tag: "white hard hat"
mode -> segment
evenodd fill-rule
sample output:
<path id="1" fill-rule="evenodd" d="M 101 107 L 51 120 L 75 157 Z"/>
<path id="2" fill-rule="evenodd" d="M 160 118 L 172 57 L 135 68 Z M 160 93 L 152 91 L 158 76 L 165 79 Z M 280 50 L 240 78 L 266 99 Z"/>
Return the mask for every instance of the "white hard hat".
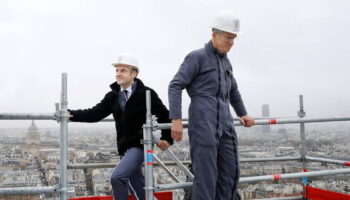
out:
<path id="1" fill-rule="evenodd" d="M 218 12 L 211 25 L 211 28 L 214 28 L 223 31 L 235 34 L 239 34 L 240 32 L 240 22 L 238 18 L 232 11 L 228 10 L 222 10 Z"/>
<path id="2" fill-rule="evenodd" d="M 138 71 L 138 61 L 136 57 L 129 54 L 123 53 L 125 54 L 120 54 L 117 60 L 117 62 L 111 64 L 114 66 L 121 65 L 119 64 L 129 65 L 136 68 Z"/>

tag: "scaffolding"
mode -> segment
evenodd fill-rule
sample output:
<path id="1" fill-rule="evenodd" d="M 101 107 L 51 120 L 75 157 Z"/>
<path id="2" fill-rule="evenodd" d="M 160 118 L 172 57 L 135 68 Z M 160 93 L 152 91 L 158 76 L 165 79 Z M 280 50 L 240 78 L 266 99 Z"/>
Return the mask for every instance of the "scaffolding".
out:
<path id="1" fill-rule="evenodd" d="M 67 73 L 62 73 L 61 97 L 60 108 L 56 104 L 56 112 L 47 114 L 15 113 L 0 113 L 0 120 L 54 120 L 60 122 L 60 181 L 58 185 L 41 187 L 27 187 L 5 188 L 0 188 L 0 195 L 33 194 L 50 194 L 54 193 L 59 194 L 61 200 L 67 199 L 68 186 L 67 181 L 67 169 L 100 168 L 114 167 L 116 164 L 76 164 L 68 165 L 67 161 L 68 137 L 68 128 Z M 167 123 L 157 123 L 156 117 L 151 114 L 150 91 L 146 91 L 146 103 L 147 107 L 146 122 L 143 126 L 144 146 L 145 190 L 147 200 L 154 200 L 154 193 L 158 191 L 181 189 L 192 186 L 192 182 L 181 182 L 167 167 L 167 165 L 177 165 L 192 181 L 194 177 L 185 165 L 191 163 L 188 161 L 182 162 L 169 150 L 164 150 L 173 161 L 162 162 L 157 156 L 153 154 L 153 145 L 159 140 L 153 133 L 158 130 L 167 129 L 171 129 L 171 124 Z M 280 118 L 276 119 L 256 118 L 255 125 L 292 124 L 300 124 L 300 139 L 301 143 L 300 156 L 292 157 L 259 158 L 245 159 L 241 159 L 240 162 L 259 162 L 282 161 L 301 161 L 303 172 L 298 173 L 280 174 L 262 176 L 244 177 L 240 178 L 239 183 L 248 183 L 264 181 L 276 181 L 284 179 L 301 178 L 320 176 L 326 176 L 350 173 L 350 168 L 340 168 L 336 169 L 307 172 L 306 165 L 307 161 L 335 164 L 345 166 L 350 166 L 350 161 L 337 160 L 308 156 L 306 155 L 305 136 L 305 123 L 329 122 L 340 121 L 350 121 L 350 117 L 343 116 L 339 117 L 317 118 L 306 118 L 303 103 L 303 95 L 299 96 L 300 109 L 298 113 L 298 118 Z M 177 183 L 167 184 L 157 184 L 154 182 L 153 169 L 153 165 L 158 165 L 164 169 L 173 179 Z M 273 198 L 276 199 L 301 199 L 304 197 L 287 197 L 285 198 Z M 234 121 L 234 126 L 242 126 L 239 121 Z M 188 122 L 184 120 L 184 128 L 188 127 Z M 113 119 L 105 119 L 102 121 L 113 121 Z"/>

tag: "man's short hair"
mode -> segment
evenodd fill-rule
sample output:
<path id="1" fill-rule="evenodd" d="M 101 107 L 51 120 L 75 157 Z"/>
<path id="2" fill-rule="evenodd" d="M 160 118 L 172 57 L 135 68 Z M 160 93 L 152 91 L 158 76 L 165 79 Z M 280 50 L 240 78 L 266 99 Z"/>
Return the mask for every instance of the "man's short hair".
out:
<path id="1" fill-rule="evenodd" d="M 139 69 L 137 67 L 131 66 L 130 67 L 131 70 L 137 72 L 135 73 L 139 73 Z"/>
<path id="2" fill-rule="evenodd" d="M 212 32 L 215 33 L 223 33 L 224 31 L 214 28 L 212 28 Z"/>

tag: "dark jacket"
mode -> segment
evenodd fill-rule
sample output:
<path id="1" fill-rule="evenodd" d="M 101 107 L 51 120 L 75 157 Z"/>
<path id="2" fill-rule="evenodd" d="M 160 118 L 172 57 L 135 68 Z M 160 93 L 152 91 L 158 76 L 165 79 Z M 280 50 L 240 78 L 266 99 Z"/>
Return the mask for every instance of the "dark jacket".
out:
<path id="1" fill-rule="evenodd" d="M 117 132 L 117 139 L 118 151 L 121 156 L 126 152 L 126 150 L 132 147 L 138 147 L 143 148 L 141 141 L 143 137 L 143 129 L 142 127 L 146 120 L 146 90 L 151 90 L 151 106 L 152 114 L 156 115 L 159 123 L 169 123 L 169 112 L 160 99 L 154 90 L 145 86 L 140 79 L 135 79 L 137 82 L 136 88 L 125 105 L 125 112 L 122 111 L 119 104 L 119 95 L 120 87 L 116 82 L 110 85 L 112 91 L 107 93 L 100 103 L 91 108 L 82 110 L 69 110 L 72 116 L 69 120 L 79 122 L 98 122 L 112 113 L 115 120 L 115 124 Z M 171 145 L 173 142 L 170 132 L 170 130 L 162 130 L 161 140 L 167 140 Z"/>

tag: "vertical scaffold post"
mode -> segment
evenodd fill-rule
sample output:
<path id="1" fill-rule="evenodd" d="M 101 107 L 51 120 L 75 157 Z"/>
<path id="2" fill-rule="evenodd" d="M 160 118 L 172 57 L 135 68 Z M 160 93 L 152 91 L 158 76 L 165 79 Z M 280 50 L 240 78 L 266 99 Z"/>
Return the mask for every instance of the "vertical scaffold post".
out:
<path id="1" fill-rule="evenodd" d="M 67 158 L 68 136 L 68 114 L 67 107 L 68 103 L 67 98 L 67 74 L 63 72 L 62 77 L 61 102 L 60 121 L 60 132 L 61 136 L 60 137 L 60 199 L 63 200 L 67 200 L 67 192 L 68 188 L 67 183 Z"/>
<path id="2" fill-rule="evenodd" d="M 153 169 L 153 150 L 152 129 L 152 124 L 151 103 L 151 97 L 150 92 L 148 89 L 146 92 L 146 106 L 147 110 L 146 117 L 146 123 L 143 127 L 143 132 L 144 152 L 145 176 L 145 190 L 146 200 L 154 200 L 154 190 Z"/>
<path id="3" fill-rule="evenodd" d="M 302 166 L 302 171 L 305 172 L 307 171 L 306 166 L 306 148 L 305 141 L 306 143 L 305 134 L 305 123 L 300 123 L 300 144 L 301 146 L 300 151 Z M 299 95 L 299 99 L 300 109 L 298 113 L 298 115 L 300 118 L 304 118 L 305 117 L 305 113 L 303 103 L 303 95 Z M 303 182 L 304 185 L 307 184 L 308 180 L 307 178 L 303 178 L 302 182 Z"/>

